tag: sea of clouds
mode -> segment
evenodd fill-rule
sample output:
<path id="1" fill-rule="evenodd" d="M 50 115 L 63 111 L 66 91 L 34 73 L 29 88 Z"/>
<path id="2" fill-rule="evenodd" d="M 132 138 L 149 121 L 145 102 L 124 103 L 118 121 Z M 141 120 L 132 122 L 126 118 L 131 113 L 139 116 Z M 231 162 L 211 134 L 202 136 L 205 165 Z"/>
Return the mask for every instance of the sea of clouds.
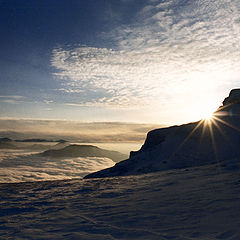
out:
<path id="1" fill-rule="evenodd" d="M 67 158 L 57 159 L 45 157 L 41 157 L 37 155 L 37 152 L 32 152 L 20 150 L 1 150 L 0 155 L 0 183 L 25 182 L 37 181 L 52 180 L 60 180 L 65 179 L 80 178 L 91 172 L 97 171 L 105 168 L 113 166 L 115 164 L 111 159 L 98 157 L 89 157 Z"/>

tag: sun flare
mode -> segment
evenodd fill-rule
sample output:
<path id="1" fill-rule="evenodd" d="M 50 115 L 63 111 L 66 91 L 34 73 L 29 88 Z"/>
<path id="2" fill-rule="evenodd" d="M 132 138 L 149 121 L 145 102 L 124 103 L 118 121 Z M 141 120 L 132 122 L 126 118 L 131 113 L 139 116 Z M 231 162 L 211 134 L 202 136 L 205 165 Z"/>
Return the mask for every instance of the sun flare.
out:
<path id="1" fill-rule="evenodd" d="M 216 107 L 208 107 L 205 105 L 200 106 L 194 107 L 194 108 L 191 112 L 192 119 L 197 121 L 200 120 L 206 120 L 211 121 L 213 117 L 215 110 L 216 112 Z"/>
<path id="2" fill-rule="evenodd" d="M 202 119 L 205 120 L 210 121 L 211 120 L 213 116 L 213 112 L 206 112 L 202 114 Z"/>

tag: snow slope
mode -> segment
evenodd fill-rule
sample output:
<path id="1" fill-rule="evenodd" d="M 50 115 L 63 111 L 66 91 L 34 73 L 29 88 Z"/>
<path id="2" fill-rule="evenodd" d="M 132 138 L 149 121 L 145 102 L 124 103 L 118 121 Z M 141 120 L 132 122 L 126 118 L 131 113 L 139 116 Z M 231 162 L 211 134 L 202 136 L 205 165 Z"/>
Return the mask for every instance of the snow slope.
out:
<path id="1" fill-rule="evenodd" d="M 99 179 L 77 180 L 0 184 L 0 239 L 32 239 L 36 240 L 45 239 L 81 239 L 85 240 L 132 239 L 165 240 L 169 239 L 180 240 L 219 240 L 223 239 L 232 240 L 240 240 L 240 164 L 231 161 L 224 165 L 218 164 L 209 165 L 187 169 L 181 169 L 124 177 L 105 178 Z"/>
<path id="2" fill-rule="evenodd" d="M 129 159 L 123 161 L 108 169 L 105 169 L 91 174 L 85 177 L 90 178 L 131 175 L 152 172 L 164 170 L 175 169 L 198 166 L 215 163 L 240 157 L 240 89 L 233 89 L 230 94 L 229 97 L 224 100 L 223 105 L 215 113 L 212 121 L 204 120 L 197 122 L 165 128 L 156 129 L 149 132 L 144 144 L 139 151 L 131 152 Z"/>

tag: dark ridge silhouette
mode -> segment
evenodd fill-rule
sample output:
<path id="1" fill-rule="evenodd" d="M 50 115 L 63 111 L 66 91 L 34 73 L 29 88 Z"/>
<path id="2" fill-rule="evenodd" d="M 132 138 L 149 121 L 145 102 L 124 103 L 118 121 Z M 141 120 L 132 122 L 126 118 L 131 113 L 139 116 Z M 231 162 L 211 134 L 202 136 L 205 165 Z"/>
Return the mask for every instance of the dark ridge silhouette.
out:
<path id="1" fill-rule="evenodd" d="M 240 157 L 240 89 L 235 89 L 230 92 L 229 97 L 225 98 L 222 105 L 213 115 L 212 120 L 203 120 L 179 126 L 174 126 L 166 128 L 162 128 L 153 130 L 148 133 L 144 144 L 139 151 L 131 152 L 129 159 L 118 163 L 114 166 L 110 168 L 102 170 L 98 172 L 87 175 L 85 178 L 93 178 L 119 176 L 139 174 L 172 169 L 188 168 L 191 167 L 217 163 L 225 161 L 231 161 Z"/>
<path id="2" fill-rule="evenodd" d="M 58 140 L 53 140 L 41 139 L 37 139 L 39 138 L 35 139 L 34 138 L 32 139 L 20 139 L 22 140 L 17 139 L 14 141 L 19 142 L 57 142 L 64 143 L 68 141 L 62 139 Z"/>
<path id="3" fill-rule="evenodd" d="M 0 138 L 0 142 L 12 142 L 13 140 L 9 138 L 5 137 L 4 138 Z"/>
<path id="4" fill-rule="evenodd" d="M 19 149 L 26 150 L 39 151 L 43 151 L 51 149 L 61 149 L 69 145 L 69 144 L 67 141 L 63 142 L 59 142 L 55 145 L 47 144 L 45 144 L 45 141 L 43 144 L 39 143 L 32 144 L 32 142 L 25 142 L 17 141 L 19 142 L 13 141 L 6 141 L 1 142 L 0 140 L 0 149 Z M 53 142 L 49 142 L 47 143 L 51 143 Z"/>
<path id="5" fill-rule="evenodd" d="M 61 143 L 67 143 L 69 141 L 62 139 L 58 139 L 60 140 L 56 140 L 56 142 Z"/>
<path id="6" fill-rule="evenodd" d="M 40 155 L 45 157 L 60 158 L 73 157 L 71 158 L 78 157 L 106 157 L 111 159 L 116 162 L 120 161 L 127 158 L 127 155 L 120 153 L 121 152 L 107 150 L 91 145 L 78 145 L 74 144 L 65 147 L 61 149 L 54 149 L 48 150 L 42 153 L 40 153 Z"/>
<path id="7" fill-rule="evenodd" d="M 52 149 L 56 150 L 57 149 L 61 149 L 69 145 L 70 144 L 66 141 L 62 142 L 58 142 L 57 140 L 58 143 L 54 145 L 50 145 L 42 144 L 37 143 L 32 145 L 22 146 L 22 148 L 25 148 L 31 150 L 39 150 L 44 151 Z"/>

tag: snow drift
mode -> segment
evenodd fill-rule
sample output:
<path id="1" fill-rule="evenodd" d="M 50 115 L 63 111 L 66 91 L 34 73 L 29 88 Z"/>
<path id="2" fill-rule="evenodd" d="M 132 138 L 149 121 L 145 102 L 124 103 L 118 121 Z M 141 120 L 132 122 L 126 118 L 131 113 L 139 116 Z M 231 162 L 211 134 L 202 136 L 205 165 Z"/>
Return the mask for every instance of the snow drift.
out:
<path id="1" fill-rule="evenodd" d="M 240 89 L 235 89 L 231 91 L 229 96 L 223 101 L 223 105 L 213 114 L 213 118 L 210 120 L 204 120 L 179 126 L 174 126 L 166 128 L 162 128 L 153 130 L 148 133 L 144 144 L 139 151 L 131 152 L 129 159 L 118 163 L 114 166 L 110 168 L 102 170 L 98 172 L 87 175 L 85 178 L 92 178 L 116 176 L 132 175 L 152 172 L 164 170 L 185 168 L 209 164 L 213 164 L 218 162 L 227 161 L 240 157 L 240 150 L 239 146 L 240 142 Z"/>

